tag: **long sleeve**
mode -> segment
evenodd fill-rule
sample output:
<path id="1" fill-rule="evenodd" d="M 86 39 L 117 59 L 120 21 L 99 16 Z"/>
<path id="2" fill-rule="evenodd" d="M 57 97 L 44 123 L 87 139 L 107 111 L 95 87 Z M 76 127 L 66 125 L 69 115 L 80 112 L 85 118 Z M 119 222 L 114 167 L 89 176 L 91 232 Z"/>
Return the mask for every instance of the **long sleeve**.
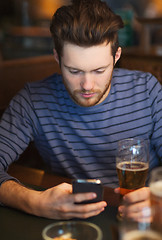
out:
<path id="1" fill-rule="evenodd" d="M 6 173 L 8 167 L 12 162 L 17 160 L 22 152 L 26 149 L 29 143 L 29 142 L 33 140 L 34 125 L 33 120 L 33 115 L 34 115 L 29 98 L 27 93 L 24 88 L 10 103 L 3 115 L 0 122 L 0 183 L 1 183 L 9 179 L 14 179 Z"/>
<path id="2" fill-rule="evenodd" d="M 148 81 L 149 92 L 149 96 L 151 109 L 152 112 L 151 113 L 153 121 L 153 127 L 151 139 L 152 143 L 152 145 L 155 149 L 155 151 L 159 159 L 159 163 L 162 164 L 162 85 L 151 75 Z"/>

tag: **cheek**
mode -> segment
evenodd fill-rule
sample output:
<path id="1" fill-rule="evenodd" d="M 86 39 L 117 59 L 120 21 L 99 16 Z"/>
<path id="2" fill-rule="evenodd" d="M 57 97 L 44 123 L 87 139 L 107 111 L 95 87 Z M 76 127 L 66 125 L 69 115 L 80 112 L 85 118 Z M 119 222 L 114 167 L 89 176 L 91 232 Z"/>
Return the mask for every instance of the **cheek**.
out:
<path id="1" fill-rule="evenodd" d="M 98 84 L 97 83 L 98 87 L 100 87 L 102 89 L 103 89 L 108 86 L 111 79 L 110 75 L 105 75 L 107 76 L 103 76 L 99 78 L 97 82 Z"/>
<path id="2" fill-rule="evenodd" d="M 78 86 L 79 84 L 79 83 L 78 79 L 74 78 L 75 77 L 71 77 L 67 79 L 68 82 L 72 89 L 73 88 L 74 88 Z"/>
<path id="3" fill-rule="evenodd" d="M 74 91 L 72 90 L 78 89 L 79 85 L 79 80 L 76 78 L 72 77 L 65 75 L 67 76 L 63 76 L 64 82 L 64 84 L 69 88 L 67 89 Z"/>

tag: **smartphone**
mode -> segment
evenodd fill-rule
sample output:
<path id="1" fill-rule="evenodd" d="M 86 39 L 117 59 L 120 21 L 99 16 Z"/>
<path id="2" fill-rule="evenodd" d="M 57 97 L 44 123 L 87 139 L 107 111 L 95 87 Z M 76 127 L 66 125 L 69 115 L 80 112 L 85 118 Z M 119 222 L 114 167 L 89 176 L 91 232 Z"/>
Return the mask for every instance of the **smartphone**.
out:
<path id="1" fill-rule="evenodd" d="M 78 193 L 95 192 L 97 196 L 95 199 L 94 199 L 86 201 L 83 201 L 80 203 L 79 204 L 93 203 L 98 202 L 103 200 L 103 186 L 100 180 L 98 179 L 74 179 L 73 181 L 72 179 L 73 193 Z"/>

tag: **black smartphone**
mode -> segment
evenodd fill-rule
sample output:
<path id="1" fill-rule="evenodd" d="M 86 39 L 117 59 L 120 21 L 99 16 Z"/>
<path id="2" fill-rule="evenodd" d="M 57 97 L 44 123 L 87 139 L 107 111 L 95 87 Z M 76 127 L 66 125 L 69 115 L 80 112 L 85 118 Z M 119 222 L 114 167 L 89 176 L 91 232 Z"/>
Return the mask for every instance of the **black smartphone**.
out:
<path id="1" fill-rule="evenodd" d="M 96 198 L 91 200 L 86 201 L 82 201 L 82 202 L 78 204 L 93 203 L 98 202 L 103 200 L 103 186 L 100 180 L 98 179 L 74 179 L 73 181 L 72 179 L 73 193 L 80 193 L 91 192 L 95 192 L 97 196 Z"/>

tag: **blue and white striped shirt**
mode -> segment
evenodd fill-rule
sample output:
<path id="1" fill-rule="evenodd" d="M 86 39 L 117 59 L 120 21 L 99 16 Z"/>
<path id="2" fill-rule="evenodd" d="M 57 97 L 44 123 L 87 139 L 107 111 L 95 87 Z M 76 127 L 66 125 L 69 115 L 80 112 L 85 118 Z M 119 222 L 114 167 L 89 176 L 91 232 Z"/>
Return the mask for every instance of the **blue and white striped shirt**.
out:
<path id="1" fill-rule="evenodd" d="M 150 170 L 162 162 L 162 86 L 151 73 L 146 73 L 121 69 L 114 69 L 111 87 L 109 94 L 103 102 L 95 106 L 89 107 L 82 107 L 73 102 L 70 97 L 63 84 L 61 75 L 55 74 L 42 81 L 29 83 L 14 97 L 2 118 L 0 124 L 0 183 L 12 178 L 5 172 L 9 164 L 18 159 L 20 154 L 25 150 L 30 141 L 34 141 L 37 148 L 44 161 L 48 164 L 51 170 L 74 178 L 98 178 L 107 186 L 118 187 L 118 180 L 116 172 L 115 159 L 117 144 L 117 140 L 132 137 L 139 137 L 150 140 Z"/>

